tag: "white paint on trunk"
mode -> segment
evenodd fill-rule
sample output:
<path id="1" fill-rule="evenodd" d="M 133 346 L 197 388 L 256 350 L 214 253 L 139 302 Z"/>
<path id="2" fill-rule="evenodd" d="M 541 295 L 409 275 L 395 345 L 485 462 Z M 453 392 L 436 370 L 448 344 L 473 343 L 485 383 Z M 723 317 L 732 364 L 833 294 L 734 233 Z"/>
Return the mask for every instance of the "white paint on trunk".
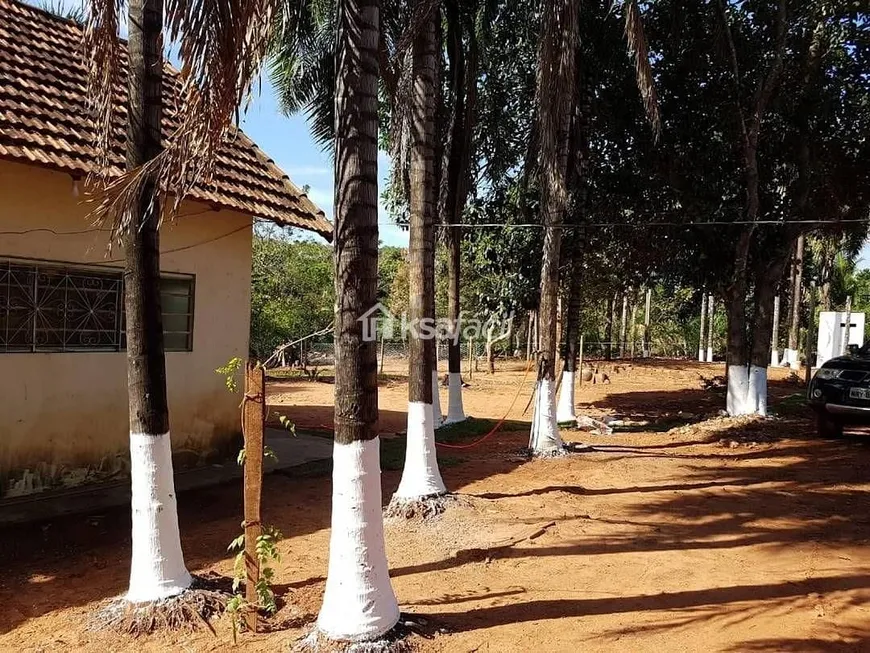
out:
<path id="1" fill-rule="evenodd" d="M 190 586 L 192 579 L 185 566 L 180 539 L 169 433 L 158 435 L 130 433 L 131 468 L 132 550 L 130 581 L 126 599 L 135 603 L 155 601 L 179 594 Z"/>
<path id="2" fill-rule="evenodd" d="M 539 379 L 536 386 L 535 398 L 531 429 L 530 448 L 533 454 L 545 454 L 557 452 L 562 450 L 562 441 L 556 419 L 555 401 L 553 381 L 549 379 Z"/>
<path id="3" fill-rule="evenodd" d="M 701 362 L 705 362 L 705 351 L 703 347 L 699 347 L 698 352 L 698 361 Z"/>
<path id="4" fill-rule="evenodd" d="M 408 409 L 406 452 L 402 478 L 394 496 L 403 499 L 411 499 L 447 493 L 439 471 L 435 443 L 432 405 L 419 402 L 409 402 Z"/>
<path id="5" fill-rule="evenodd" d="M 779 367 L 780 363 L 779 351 L 776 349 L 772 349 L 771 352 L 770 365 L 774 367 Z"/>
<path id="6" fill-rule="evenodd" d="M 464 421 L 466 417 L 464 410 L 462 398 L 462 388 L 461 373 L 457 372 L 450 372 L 448 375 L 448 414 L 445 423 L 450 424 Z"/>
<path id="7" fill-rule="evenodd" d="M 749 385 L 746 406 L 752 413 L 766 417 L 767 415 L 767 367 L 756 366 L 752 365 L 749 371 Z"/>
<path id="8" fill-rule="evenodd" d="M 785 366 L 787 365 L 792 368 L 795 369 L 799 367 L 799 353 L 797 349 L 786 348 L 784 351 L 782 361 L 782 365 Z"/>
<path id="9" fill-rule="evenodd" d="M 379 455 L 379 437 L 368 441 L 356 441 L 349 444 L 335 444 L 333 451 L 333 489 L 330 546 L 327 578 L 322 606 L 317 621 L 318 629 L 332 639 L 357 641 L 376 639 L 384 635 L 399 621 L 399 608 L 390 581 L 385 547 L 382 511 L 381 475 Z"/>
<path id="10" fill-rule="evenodd" d="M 432 398 L 433 420 L 434 428 L 439 428 L 443 422 L 443 418 L 440 401 L 440 390 L 437 367 L 432 370 Z"/>
<path id="11" fill-rule="evenodd" d="M 575 403 L 575 372 L 563 371 L 562 375 L 560 391 L 556 415 L 557 415 L 557 423 L 572 422 L 576 421 Z"/>
<path id="12" fill-rule="evenodd" d="M 728 368 L 726 404 L 726 410 L 730 416 L 737 416 L 751 414 L 755 410 L 749 410 L 747 404 L 747 399 L 749 388 L 749 372 L 747 367 L 742 365 L 730 365 Z"/>
<path id="13" fill-rule="evenodd" d="M 727 411 L 730 416 L 755 415 L 767 416 L 767 367 L 733 365 L 728 368 Z"/>
<path id="14" fill-rule="evenodd" d="M 706 357 L 706 361 L 709 362 L 714 362 L 714 358 L 712 346 L 707 348 Z"/>

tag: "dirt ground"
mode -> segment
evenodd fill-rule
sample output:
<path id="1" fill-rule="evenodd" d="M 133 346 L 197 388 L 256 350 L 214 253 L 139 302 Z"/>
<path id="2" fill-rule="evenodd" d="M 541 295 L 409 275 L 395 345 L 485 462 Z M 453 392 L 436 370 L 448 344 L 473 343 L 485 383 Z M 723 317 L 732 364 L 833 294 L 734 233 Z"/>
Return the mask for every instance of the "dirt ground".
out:
<path id="1" fill-rule="evenodd" d="M 724 396 L 701 388 L 700 377 L 724 373 L 722 366 L 656 362 L 609 370 L 611 384 L 582 386 L 577 403 L 586 414 L 620 417 L 624 425 L 610 436 L 563 430 L 564 438 L 593 445 L 593 451 L 564 458 L 526 462 L 515 454 L 528 440 L 528 415 L 523 414 L 533 382 L 518 363 L 491 376 L 475 373 L 465 394 L 466 411 L 477 418 L 508 419 L 502 430 L 475 447 L 439 450 L 444 480 L 460 497 L 440 520 L 429 523 L 387 521 L 387 546 L 393 584 L 403 612 L 424 617 L 432 638 L 414 638 L 418 650 L 453 652 L 493 651 L 772 652 L 870 651 L 870 434 L 850 434 L 838 441 L 817 440 L 795 394 L 802 391 L 786 370 L 772 371 L 771 402 L 780 417 L 764 421 L 717 418 Z M 0 534 L 0 651 L 221 651 L 234 649 L 228 618 L 215 623 L 216 635 L 207 632 L 163 634 L 131 640 L 87 629 L 89 616 L 102 601 L 125 590 L 129 569 L 129 519 L 126 510 L 60 520 Z M 264 487 L 264 519 L 284 532 L 276 578 L 281 607 L 266 634 L 242 634 L 237 649 L 249 651 L 287 650 L 316 616 L 322 595 L 328 554 L 330 481 L 322 469 L 306 475 L 271 475 Z M 240 487 L 227 486 L 183 494 L 179 501 L 185 553 L 190 570 L 232 574 L 226 546 L 237 533 L 241 512 Z M 272 384 L 269 403 L 304 429 L 329 428 L 332 419 L 331 384 L 295 381 Z M 380 388 L 381 432 L 395 434 L 403 431 L 407 386 L 395 378 Z M 383 478 L 385 502 L 399 482 L 399 470 L 387 470 Z"/>

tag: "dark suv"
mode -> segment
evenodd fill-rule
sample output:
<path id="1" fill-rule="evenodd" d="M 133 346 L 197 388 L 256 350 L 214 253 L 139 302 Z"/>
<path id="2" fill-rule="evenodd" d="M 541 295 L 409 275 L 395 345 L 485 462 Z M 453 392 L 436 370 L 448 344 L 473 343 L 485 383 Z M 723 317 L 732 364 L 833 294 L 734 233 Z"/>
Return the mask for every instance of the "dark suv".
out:
<path id="1" fill-rule="evenodd" d="M 817 430 L 820 436 L 828 438 L 841 436 L 844 424 L 870 424 L 870 340 L 862 346 L 851 345 L 848 354 L 830 360 L 817 370 L 808 388 L 807 401 L 815 413 Z"/>

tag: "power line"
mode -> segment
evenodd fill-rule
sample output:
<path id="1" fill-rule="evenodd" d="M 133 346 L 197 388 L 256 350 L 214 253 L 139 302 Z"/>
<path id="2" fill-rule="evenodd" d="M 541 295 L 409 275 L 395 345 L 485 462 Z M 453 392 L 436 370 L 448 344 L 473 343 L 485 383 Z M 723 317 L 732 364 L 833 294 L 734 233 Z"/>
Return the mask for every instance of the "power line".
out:
<path id="1" fill-rule="evenodd" d="M 832 221 L 828 220 L 792 220 L 788 221 L 774 220 L 752 220 L 689 222 L 653 222 L 637 223 L 600 222 L 577 224 L 564 224 L 553 228 L 565 230 L 580 228 L 620 227 L 641 229 L 645 228 L 666 227 L 688 227 L 757 225 L 770 226 L 812 225 L 823 226 L 834 226 L 848 224 L 870 224 L 870 218 L 857 218 Z M 446 224 L 442 223 L 434 226 L 441 229 L 454 228 L 530 228 L 543 229 L 544 225 L 540 223 L 462 223 Z M 405 226 L 392 223 L 379 223 L 379 226 Z"/>

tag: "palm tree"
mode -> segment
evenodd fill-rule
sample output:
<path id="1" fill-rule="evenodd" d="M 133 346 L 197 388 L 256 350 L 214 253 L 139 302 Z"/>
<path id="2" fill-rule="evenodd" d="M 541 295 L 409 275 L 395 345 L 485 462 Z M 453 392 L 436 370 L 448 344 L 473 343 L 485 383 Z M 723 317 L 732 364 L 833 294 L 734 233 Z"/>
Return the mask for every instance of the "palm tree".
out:
<path id="1" fill-rule="evenodd" d="M 403 504 L 434 496 L 442 495 L 447 491 L 438 469 L 434 436 L 433 383 L 438 384 L 433 374 L 435 354 L 434 324 L 430 322 L 434 313 L 434 216 L 436 208 L 435 159 L 435 130 L 436 66 L 436 21 L 439 17 L 437 3 L 421 4 L 418 11 L 429 12 L 419 16 L 418 28 L 413 37 L 412 52 L 411 88 L 408 111 L 410 146 L 410 163 L 409 322 L 411 326 L 409 354 L 409 395 L 406 457 L 401 481 L 394 497 L 394 508 L 401 511 Z"/>
<path id="2" fill-rule="evenodd" d="M 156 601 L 179 594 L 188 588 L 192 580 L 183 560 L 178 523 L 171 454 L 160 289 L 160 262 L 158 225 L 161 217 L 160 204 L 154 193 L 153 180 L 147 179 L 143 185 L 123 237 L 125 256 L 125 302 L 130 430 L 132 504 L 132 554 L 130 583 L 126 598 L 135 603 Z M 128 116 L 126 138 L 126 162 L 128 170 L 134 170 L 154 159 L 161 151 L 161 136 L 163 59 L 162 48 L 163 12 L 162 0 L 130 0 L 128 12 Z"/>
<path id="3" fill-rule="evenodd" d="M 111 151 L 117 135 L 112 122 L 118 118 L 116 90 L 121 79 L 122 45 L 118 38 L 120 13 L 124 3 L 119 0 L 90 0 L 84 44 L 90 60 L 88 90 L 94 110 L 96 165 L 91 178 L 100 193 L 91 217 L 107 222 L 125 250 L 125 303 L 130 419 L 132 506 L 132 555 L 130 584 L 126 599 L 137 604 L 159 601 L 184 594 L 192 581 L 183 561 L 178 524 L 171 455 L 160 293 L 159 225 L 164 217 L 171 217 L 191 188 L 209 173 L 266 54 L 273 20 L 286 8 L 280 0 L 208 3 L 174 0 L 132 0 L 128 2 L 126 173 L 111 178 Z M 182 65 L 177 79 L 182 99 L 176 106 L 176 129 L 167 140 L 162 138 L 163 96 L 163 31 L 177 45 Z M 151 624 L 144 627 L 150 630 L 158 620 L 136 611 Z M 216 608 L 213 596 L 205 599 L 209 610 Z"/>
<path id="4" fill-rule="evenodd" d="M 445 1 L 446 37 L 446 49 L 450 72 L 449 93 L 451 121 L 448 131 L 444 211 L 444 223 L 448 226 L 446 231 L 448 283 L 448 318 L 450 329 L 448 348 L 448 405 L 447 424 L 466 420 L 462 399 L 461 358 L 459 333 L 461 308 L 460 301 L 461 242 L 462 230 L 459 226 L 468 196 L 471 177 L 470 171 L 473 131 L 476 118 L 476 103 L 478 72 L 478 24 L 473 12 L 477 7 L 466 8 L 456 0 Z"/>
<path id="5" fill-rule="evenodd" d="M 595 63 L 583 62 L 585 55 L 577 48 L 574 70 L 575 78 L 568 158 L 567 186 L 570 223 L 573 228 L 568 230 L 569 237 L 562 247 L 563 268 L 568 272 L 565 296 L 563 367 L 560 396 L 556 413 L 558 422 L 569 422 L 575 420 L 575 374 L 579 352 L 577 343 L 581 302 L 581 276 L 586 245 L 586 231 L 582 224 L 585 199 L 585 170 L 588 163 L 589 124 L 594 91 L 588 81 Z M 637 0 L 624 0 L 622 7 L 624 15 L 624 35 L 629 56 L 633 59 L 636 80 L 647 117 L 656 136 L 660 130 L 659 107 L 654 85 L 647 44 Z M 589 6 L 584 8 L 589 12 L 581 18 L 586 24 L 600 19 Z M 620 356 L 625 348 L 625 316 L 623 312 Z M 611 342 L 613 320 L 609 317 L 607 341 Z M 610 343 L 605 357 L 611 358 Z"/>
<path id="6" fill-rule="evenodd" d="M 557 304 L 562 227 L 568 206 L 568 148 L 574 88 L 578 26 L 578 9 L 575 0 L 548 0 L 544 3 L 543 23 L 538 65 L 537 93 L 538 103 L 538 132 L 540 140 L 539 179 L 544 238 L 540 293 L 539 319 L 541 324 L 534 411 L 531 428 L 530 449 L 534 455 L 553 455 L 562 452 L 562 441 L 557 427 L 554 385 L 557 350 L 556 332 Z"/>
<path id="7" fill-rule="evenodd" d="M 389 577 L 384 541 L 380 476 L 379 441 L 377 434 L 377 362 L 376 341 L 363 341 L 362 317 L 377 301 L 378 236 L 377 217 L 378 50 L 379 0 L 341 0 L 337 1 L 335 53 L 335 199 L 334 232 L 336 307 L 335 334 L 335 441 L 333 459 L 333 505 L 328 573 L 323 603 L 317 622 L 319 630 L 329 637 L 344 640 L 369 640 L 381 637 L 399 621 L 399 610 Z"/>

